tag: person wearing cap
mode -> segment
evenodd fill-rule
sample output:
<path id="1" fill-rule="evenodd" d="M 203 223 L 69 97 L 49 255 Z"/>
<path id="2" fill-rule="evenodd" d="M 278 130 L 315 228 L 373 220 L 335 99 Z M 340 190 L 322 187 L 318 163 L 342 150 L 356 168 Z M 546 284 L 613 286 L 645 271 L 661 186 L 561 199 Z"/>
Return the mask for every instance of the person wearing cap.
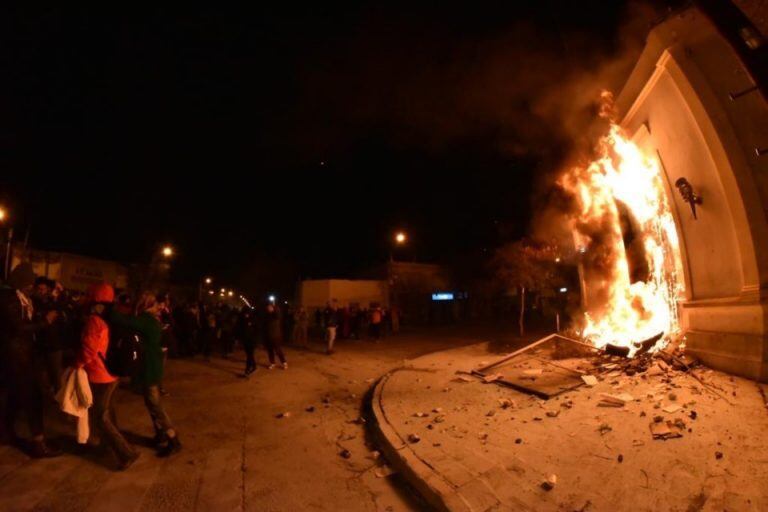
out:
<path id="1" fill-rule="evenodd" d="M 181 444 L 176 430 L 162 403 L 160 387 L 163 376 L 162 326 L 160 316 L 166 307 L 165 303 L 158 300 L 156 295 L 146 292 L 137 303 L 138 316 L 129 316 L 113 310 L 110 315 L 110 323 L 132 329 L 140 335 L 143 352 L 143 358 L 140 371 L 137 376 L 137 382 L 143 387 L 144 401 L 152 421 L 155 432 L 155 441 L 158 457 L 167 457 L 180 451 Z"/>
<path id="2" fill-rule="evenodd" d="M 31 435 L 28 451 L 32 457 L 38 458 L 59 456 L 62 452 L 45 441 L 43 424 L 43 400 L 41 388 L 37 379 L 40 367 L 39 354 L 35 345 L 35 335 L 56 320 L 58 314 L 54 311 L 49 311 L 43 318 L 35 319 L 33 305 L 30 297 L 36 277 L 29 263 L 22 263 L 14 268 L 9 276 L 7 284 L 0 286 L 0 363 L 3 368 L 3 375 L 7 380 L 8 395 L 4 417 L 5 434 L 10 442 L 19 443 L 15 430 L 15 424 L 19 411 L 25 413 Z"/>
<path id="3" fill-rule="evenodd" d="M 109 373 L 105 364 L 109 342 L 109 327 L 104 317 L 108 315 L 114 301 L 114 291 L 111 285 L 103 282 L 90 287 L 87 297 L 90 312 L 85 321 L 82 334 L 80 351 L 77 357 L 76 367 L 85 369 L 93 396 L 92 418 L 102 436 L 102 444 L 106 444 L 114 453 L 118 461 L 118 469 L 125 470 L 137 460 L 139 454 L 127 441 L 117 427 L 113 396 L 119 382 L 117 378 Z"/>

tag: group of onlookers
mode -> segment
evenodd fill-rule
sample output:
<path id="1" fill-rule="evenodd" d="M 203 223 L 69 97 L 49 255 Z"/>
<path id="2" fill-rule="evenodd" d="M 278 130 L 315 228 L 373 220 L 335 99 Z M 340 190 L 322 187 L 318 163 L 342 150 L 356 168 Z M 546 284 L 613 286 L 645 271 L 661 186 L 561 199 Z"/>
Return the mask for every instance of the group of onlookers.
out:
<path id="1" fill-rule="evenodd" d="M 54 457 L 62 452 L 45 437 L 44 416 L 45 398 L 58 400 L 62 410 L 70 411 L 64 394 L 71 391 L 69 384 L 86 385 L 88 393 L 78 388 L 78 396 L 89 394 L 92 398 L 90 421 L 98 432 L 102 445 L 115 454 L 118 469 L 127 469 L 140 455 L 118 428 L 114 395 L 122 380 L 142 394 L 155 434 L 153 441 L 158 456 L 165 457 L 181 450 L 178 433 L 163 404 L 164 390 L 162 386 L 166 355 L 189 357 L 200 353 L 207 361 L 215 348 L 227 359 L 239 342 L 246 355 L 245 378 L 257 369 L 256 348 L 261 344 L 267 352 L 268 369 L 288 367 L 282 343 L 292 343 L 304 347 L 308 346 L 309 316 L 305 307 L 280 306 L 271 301 L 254 308 L 247 305 L 238 310 L 227 305 L 192 302 L 172 307 L 167 296 L 146 292 L 133 296 L 123 293 L 116 297 L 112 286 L 105 283 L 93 284 L 85 295 L 68 292 L 59 284 L 44 277 L 37 277 L 27 262 L 15 267 L 0 290 L 0 388 L 6 391 L 2 438 L 25 448 L 33 457 Z M 338 307 L 331 303 L 315 312 L 316 328 L 325 334 L 328 354 L 333 353 L 336 338 L 361 339 L 368 336 L 378 341 L 386 331 L 396 333 L 399 329 L 399 311 L 395 308 L 385 309 L 374 303 L 369 309 Z M 17 419 L 21 412 L 25 416 L 31 437 L 23 443 L 16 433 Z"/>
<path id="2" fill-rule="evenodd" d="M 336 339 L 363 339 L 368 336 L 378 342 L 386 333 L 398 334 L 400 326 L 400 315 L 398 307 L 382 308 L 378 303 L 373 303 L 370 308 L 360 308 L 356 306 L 346 307 L 348 306 L 338 307 L 333 301 L 328 303 L 325 309 L 317 309 L 315 313 L 315 322 L 319 329 L 325 333 L 326 351 L 329 354 L 333 353 Z"/>
<path id="3" fill-rule="evenodd" d="M 4 414 L 3 432 L 5 440 L 26 449 L 34 457 L 52 457 L 61 454 L 60 449 L 45 439 L 44 416 L 45 396 L 55 397 L 61 402 L 67 399 L 62 391 L 63 376 L 81 373 L 87 376 L 86 389 L 77 389 L 80 395 L 92 396 L 91 422 L 98 432 L 102 444 L 116 455 L 119 470 L 127 468 L 138 458 L 138 454 L 119 429 L 113 396 L 121 378 L 129 379 L 142 394 L 155 432 L 154 443 L 158 456 L 165 457 L 178 452 L 181 448 L 177 432 L 163 405 L 161 388 L 164 368 L 162 341 L 164 325 L 162 319 L 167 312 L 167 298 L 144 292 L 135 300 L 123 294 L 116 303 L 114 289 L 107 283 L 94 284 L 82 298 L 69 294 L 56 283 L 35 275 L 30 264 L 22 263 L 12 270 L 6 283 L 0 285 L 0 360 L 2 364 L 0 375 L 7 395 Z M 17 418 L 23 411 L 32 438 L 23 442 L 17 435 Z"/>

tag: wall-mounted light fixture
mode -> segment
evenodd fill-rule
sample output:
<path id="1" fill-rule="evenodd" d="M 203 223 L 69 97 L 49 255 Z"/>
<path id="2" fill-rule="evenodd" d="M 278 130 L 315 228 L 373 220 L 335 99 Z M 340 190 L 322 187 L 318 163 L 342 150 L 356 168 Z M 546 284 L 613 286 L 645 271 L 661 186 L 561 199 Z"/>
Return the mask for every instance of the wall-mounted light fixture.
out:
<path id="1" fill-rule="evenodd" d="M 676 180 L 675 185 L 678 189 L 684 201 L 690 205 L 694 219 L 697 219 L 696 209 L 696 205 L 701 205 L 703 201 L 702 197 L 694 192 L 692 185 L 687 180 L 684 176 Z"/>

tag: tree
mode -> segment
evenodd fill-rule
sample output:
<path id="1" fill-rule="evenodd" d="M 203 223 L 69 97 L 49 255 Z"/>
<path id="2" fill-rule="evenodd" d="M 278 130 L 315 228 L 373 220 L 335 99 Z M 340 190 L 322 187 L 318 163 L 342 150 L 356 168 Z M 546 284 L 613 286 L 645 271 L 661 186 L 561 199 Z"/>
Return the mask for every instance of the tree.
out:
<path id="1" fill-rule="evenodd" d="M 497 277 L 509 289 L 514 287 L 520 291 L 520 304 L 519 323 L 520 337 L 524 336 L 525 330 L 525 304 L 526 292 L 541 290 L 557 286 L 561 277 L 557 260 L 557 248 L 551 245 L 536 244 L 529 240 L 523 239 L 508 244 L 497 250 L 493 261 Z"/>

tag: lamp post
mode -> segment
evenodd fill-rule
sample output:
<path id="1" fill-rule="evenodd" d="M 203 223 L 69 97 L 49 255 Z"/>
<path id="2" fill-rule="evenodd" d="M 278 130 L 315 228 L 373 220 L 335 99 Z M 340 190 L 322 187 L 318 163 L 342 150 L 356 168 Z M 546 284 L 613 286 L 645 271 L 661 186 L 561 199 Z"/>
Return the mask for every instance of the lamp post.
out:
<path id="1" fill-rule="evenodd" d="M 8 276 L 10 272 L 12 247 L 13 231 L 13 227 L 8 227 L 6 237 L 6 243 L 3 269 L 4 277 L 7 281 Z M 4 207 L 0 206 L 0 224 L 6 224 L 8 216 L 7 210 Z"/>

